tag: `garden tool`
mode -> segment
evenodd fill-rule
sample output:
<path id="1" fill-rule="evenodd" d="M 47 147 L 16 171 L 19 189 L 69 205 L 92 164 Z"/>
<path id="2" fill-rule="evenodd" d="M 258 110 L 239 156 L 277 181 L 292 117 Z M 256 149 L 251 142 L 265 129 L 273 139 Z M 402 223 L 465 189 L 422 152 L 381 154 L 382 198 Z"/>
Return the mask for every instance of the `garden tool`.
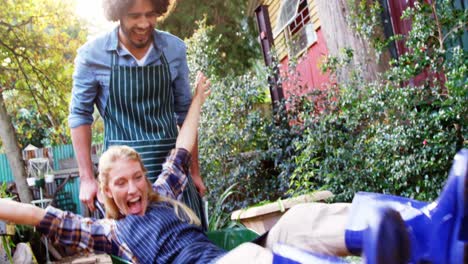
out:
<path id="1" fill-rule="evenodd" d="M 99 199 L 95 199 L 94 203 L 96 210 L 95 216 L 97 219 L 101 219 L 105 218 L 105 210 L 102 204 L 97 200 Z"/>
<path id="2" fill-rule="evenodd" d="M 410 263 L 428 262 L 437 264 L 448 263 L 464 263 L 468 253 L 468 176 L 468 149 L 463 149 L 456 155 L 446 183 L 439 197 L 435 202 L 427 203 L 391 195 L 360 192 L 354 197 L 346 230 L 345 237 L 346 246 L 352 254 L 361 254 L 364 244 L 364 237 L 368 215 L 372 213 L 372 208 L 376 206 L 389 206 L 398 211 L 404 221 L 410 238 L 411 252 Z"/>

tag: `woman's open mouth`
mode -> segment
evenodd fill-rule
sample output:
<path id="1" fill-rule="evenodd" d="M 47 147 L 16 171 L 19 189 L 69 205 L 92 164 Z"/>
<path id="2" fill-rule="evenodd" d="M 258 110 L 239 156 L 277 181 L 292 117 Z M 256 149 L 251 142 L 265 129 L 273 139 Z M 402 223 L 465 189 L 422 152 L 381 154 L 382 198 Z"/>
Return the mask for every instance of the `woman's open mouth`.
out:
<path id="1" fill-rule="evenodd" d="M 144 210 L 142 210 L 143 208 L 141 200 L 141 196 L 139 196 L 132 199 L 127 202 L 128 212 L 128 214 L 139 214 Z"/>

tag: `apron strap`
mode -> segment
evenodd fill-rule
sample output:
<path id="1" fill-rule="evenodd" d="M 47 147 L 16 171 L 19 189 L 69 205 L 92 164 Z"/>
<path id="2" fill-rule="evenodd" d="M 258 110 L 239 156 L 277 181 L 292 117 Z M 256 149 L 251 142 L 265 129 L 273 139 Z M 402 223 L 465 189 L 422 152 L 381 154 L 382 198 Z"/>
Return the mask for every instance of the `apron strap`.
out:
<path id="1" fill-rule="evenodd" d="M 119 57 L 117 53 L 117 51 L 112 51 L 111 60 L 111 68 L 113 68 L 113 66 L 117 65 L 118 67 L 119 63 Z"/>
<path id="2" fill-rule="evenodd" d="M 161 49 L 161 54 L 160 59 L 163 65 L 169 65 L 169 64 L 163 51 Z"/>

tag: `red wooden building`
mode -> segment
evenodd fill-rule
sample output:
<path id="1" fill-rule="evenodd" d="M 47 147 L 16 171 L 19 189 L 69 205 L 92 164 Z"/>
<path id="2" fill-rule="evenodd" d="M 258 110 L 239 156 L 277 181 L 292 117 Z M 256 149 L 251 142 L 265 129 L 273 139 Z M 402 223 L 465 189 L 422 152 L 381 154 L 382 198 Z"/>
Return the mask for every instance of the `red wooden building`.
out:
<path id="1" fill-rule="evenodd" d="M 279 63 L 280 73 L 284 78 L 290 70 L 295 74 L 290 73 L 286 81 L 281 82 L 281 88 L 275 85 L 277 80 L 270 80 L 274 87 L 272 93 L 273 100 L 288 97 L 290 93 L 299 94 L 321 87 L 323 83 L 329 82 L 327 74 L 322 74 L 319 69 L 319 64 L 321 59 L 329 53 L 326 44 L 322 31 L 320 21 L 314 4 L 315 0 L 259 0 L 249 2 L 249 12 L 256 14 L 260 34 L 259 38 L 262 45 L 265 61 L 268 66 Z M 295 69 L 288 69 L 288 65 L 291 60 L 298 60 Z M 273 61 L 272 56 L 273 51 L 276 54 L 277 62 Z"/>
<path id="2" fill-rule="evenodd" d="M 347 20 L 349 13 L 349 2 L 344 0 L 249 0 L 249 13 L 256 16 L 259 32 L 259 37 L 266 65 L 272 65 L 276 63 L 271 55 L 273 50 L 278 60 L 280 76 L 293 72 L 293 79 L 298 79 L 295 85 L 284 81 L 278 87 L 278 76 L 273 76 L 270 81 L 273 101 L 289 96 L 290 93 L 299 94 L 316 89 L 322 89 L 323 85 L 329 81 L 329 76 L 320 72 L 319 64 L 326 55 L 338 55 L 343 48 L 350 48 L 354 50 L 354 63 L 364 68 L 364 77 L 370 81 L 378 77 L 378 73 L 388 70 L 388 62 L 391 57 L 395 58 L 406 51 L 403 41 L 399 41 L 390 47 L 389 51 L 378 59 L 367 41 L 359 37 L 349 26 Z M 382 22 L 383 26 L 382 33 L 387 37 L 396 34 L 407 34 L 411 28 L 411 22 L 400 18 L 406 8 L 414 5 L 415 0 L 376 0 L 383 7 Z M 292 60 L 298 60 L 296 68 L 287 69 L 288 62 Z M 345 74 L 338 82 L 347 82 Z M 456 0 L 458 6 L 460 1 Z M 459 8 L 467 8 L 463 6 Z"/>

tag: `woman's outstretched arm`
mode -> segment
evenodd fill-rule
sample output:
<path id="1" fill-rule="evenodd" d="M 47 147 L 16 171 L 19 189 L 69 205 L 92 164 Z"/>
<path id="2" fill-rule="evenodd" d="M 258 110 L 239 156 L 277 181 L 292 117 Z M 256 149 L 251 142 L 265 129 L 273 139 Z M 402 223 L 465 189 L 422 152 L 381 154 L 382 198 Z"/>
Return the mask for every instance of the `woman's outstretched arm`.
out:
<path id="1" fill-rule="evenodd" d="M 22 203 L 14 201 L 7 199 L 0 199 L 0 219 L 8 222 L 12 222 L 16 224 L 27 225 L 35 226 L 39 224 L 46 214 L 45 210 L 31 204 Z"/>
<path id="2" fill-rule="evenodd" d="M 197 133 L 200 117 L 201 108 L 206 99 L 210 93 L 209 86 L 210 88 L 210 82 L 204 74 L 200 72 L 198 72 L 195 91 L 192 102 L 184 122 L 178 136 L 176 143 L 176 148 L 183 148 L 191 152 L 197 142 Z"/>
<path id="3" fill-rule="evenodd" d="M 39 232 L 45 235 L 54 242 L 72 248 L 80 248 L 84 250 L 112 253 L 112 240 L 116 239 L 111 231 L 115 229 L 115 221 L 109 219 L 95 220 L 90 218 L 86 218 L 55 208 L 49 206 L 46 210 L 33 205 L 9 200 L 10 199 L 0 199 L 0 219 L 17 224 L 35 226 Z"/>
<path id="4" fill-rule="evenodd" d="M 173 149 L 167 158 L 162 171 L 158 178 L 153 185 L 153 190 L 161 195 L 174 199 L 179 200 L 182 198 L 182 193 L 187 183 L 187 176 L 190 164 L 191 152 L 197 143 L 197 131 L 199 123 L 201 107 L 210 92 L 209 88 L 210 84 L 209 80 L 200 72 L 198 72 L 195 91 L 192 102 L 182 127 L 180 130 L 176 143 L 176 149 Z"/>

